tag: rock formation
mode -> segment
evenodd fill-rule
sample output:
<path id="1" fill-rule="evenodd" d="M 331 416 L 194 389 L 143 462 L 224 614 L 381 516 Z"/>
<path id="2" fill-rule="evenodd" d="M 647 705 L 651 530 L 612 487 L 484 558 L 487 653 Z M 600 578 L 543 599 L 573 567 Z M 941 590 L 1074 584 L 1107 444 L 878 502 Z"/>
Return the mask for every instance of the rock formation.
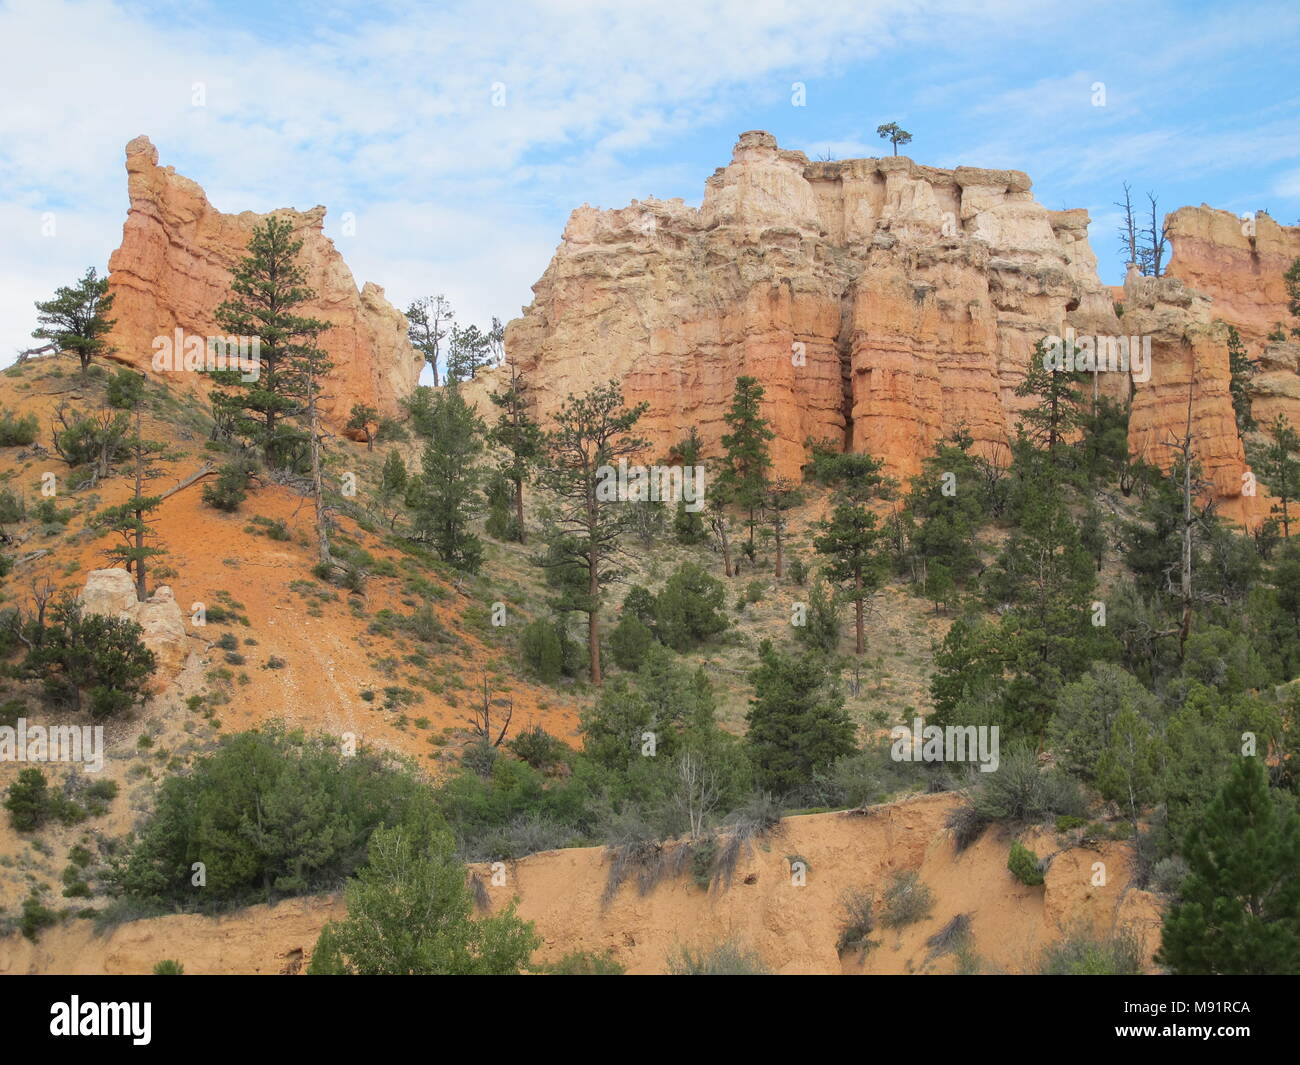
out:
<path id="1" fill-rule="evenodd" d="M 182 668 L 188 655 L 188 638 L 184 618 L 169 586 L 159 586 L 147 601 L 137 602 L 134 578 L 122 568 L 91 570 L 79 598 L 83 612 L 135 621 L 142 629 L 141 641 L 157 657 L 157 668 L 152 681 L 155 690 L 163 685 Z"/>
<path id="2" fill-rule="evenodd" d="M 605 212 L 584 206 L 572 213 L 556 255 L 534 289 L 535 300 L 506 331 L 507 356 L 530 378 L 543 420 L 571 393 L 617 378 L 629 403 L 650 404 L 639 428 L 660 456 L 694 426 L 716 454 L 736 376 L 749 373 L 764 385 L 776 473 L 797 476 L 808 437 L 879 455 L 894 476 L 912 476 L 938 440 L 964 424 L 984 453 L 997 452 L 1012 438 L 1024 401 L 1013 395 L 1037 341 L 1071 328 L 1079 336 L 1150 336 L 1153 355 L 1150 376 L 1114 371 L 1097 375 L 1100 393 L 1133 400 L 1131 451 L 1167 466 L 1171 438 L 1185 430 L 1189 379 L 1198 456 L 1227 515 L 1250 524 L 1267 511 L 1265 498 L 1240 496 L 1246 461 L 1230 402 L 1225 321 L 1254 343 L 1287 314 L 1280 276 L 1300 249 L 1300 232 L 1261 218 L 1254 240 L 1241 234 L 1241 221 L 1224 212 L 1188 208 L 1172 215 L 1173 253 L 1168 280 L 1135 279 L 1116 292 L 1100 283 L 1083 210 L 1052 211 L 1033 201 L 1030 179 L 1018 171 L 930 168 L 903 157 L 812 163 L 800 152 L 782 150 L 767 132 L 741 135 L 731 163 L 708 179 L 701 208 L 652 199 Z M 1260 420 L 1270 418 L 1281 396 L 1300 397 L 1300 347 L 1274 344 L 1255 383 Z"/>
<path id="3" fill-rule="evenodd" d="M 939 439 L 964 424 L 984 450 L 1006 443 L 1021 402 L 1013 394 L 1036 342 L 1055 326 L 1111 334 L 1119 331 L 1109 292 L 1098 280 L 1083 211 L 1053 212 L 1032 200 L 1028 176 L 1014 171 L 930 169 L 904 157 L 812 163 L 800 152 L 782 150 L 767 132 L 742 134 L 730 165 L 709 178 L 701 208 L 653 199 L 611 212 L 582 207 L 572 214 L 556 256 L 535 288 L 535 302 L 507 329 L 506 350 L 533 382 L 541 415 L 550 414 L 568 393 L 612 377 L 622 381 L 627 401 L 651 404 L 641 428 L 661 454 L 695 425 L 710 448 L 717 449 L 736 376 L 750 373 L 765 386 L 767 415 L 777 432 L 772 448 L 777 473 L 797 476 L 808 437 L 881 455 L 894 475 L 913 475 Z"/>
<path id="4" fill-rule="evenodd" d="M 151 368 L 155 337 L 172 337 L 178 327 L 187 336 L 209 337 L 223 335 L 213 316 L 218 305 L 229 296 L 231 270 L 244 255 L 253 228 L 268 216 L 250 212 L 226 215 L 212 208 L 199 185 L 168 167 L 159 167 L 156 147 L 144 136 L 131 140 L 126 149 L 130 209 L 123 230 L 123 242 L 109 260 L 109 289 L 116 296 L 112 314 L 117 323 L 109 339 L 117 359 L 142 369 Z M 421 357 L 407 342 L 405 317 L 385 299 L 382 288 L 367 282 L 360 292 L 340 253 L 323 233 L 324 206 L 304 212 L 282 209 L 273 213 L 291 221 L 303 246 L 299 261 L 317 298 L 302 306 L 301 313 L 332 324 L 319 341 L 335 364 L 322 406 L 335 425 L 346 421 L 353 403 L 364 403 L 387 415 L 397 415 L 399 401 L 414 391 L 422 365 Z M 175 378 L 196 389 L 206 388 L 207 380 L 194 372 L 174 371 Z"/>

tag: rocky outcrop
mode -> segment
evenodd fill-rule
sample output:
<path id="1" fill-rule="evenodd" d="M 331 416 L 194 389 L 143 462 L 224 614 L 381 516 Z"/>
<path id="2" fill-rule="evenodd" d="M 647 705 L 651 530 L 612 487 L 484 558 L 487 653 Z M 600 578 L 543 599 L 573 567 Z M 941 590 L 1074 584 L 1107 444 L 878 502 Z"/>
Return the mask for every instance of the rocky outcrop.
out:
<path id="1" fill-rule="evenodd" d="M 739 138 L 731 164 L 708 179 L 701 208 L 652 199 L 608 212 L 585 206 L 573 212 L 552 263 L 534 289 L 535 301 L 506 331 L 507 354 L 531 380 L 543 419 L 568 395 L 610 378 L 621 380 L 627 401 L 650 404 L 640 429 L 660 455 L 694 426 L 716 451 L 736 377 L 749 373 L 766 388 L 765 413 L 777 434 L 772 447 L 777 474 L 798 475 L 808 437 L 878 454 L 895 475 L 913 475 L 939 439 L 964 424 L 984 451 L 1006 443 L 1023 402 L 1013 395 L 1036 341 L 1068 324 L 1081 332 L 1119 332 L 1109 291 L 1098 282 L 1084 211 L 1053 212 L 1032 200 L 1029 177 L 1017 171 L 930 168 L 903 157 L 812 163 L 800 152 L 782 150 L 768 133 L 750 131 Z M 1128 386 L 1116 378 L 1102 387 L 1118 395 Z"/>
<path id="2" fill-rule="evenodd" d="M 1166 220 L 1172 252 L 1166 273 L 1210 299 L 1215 317 L 1236 327 L 1249 348 L 1257 348 L 1282 323 L 1288 330 L 1293 325 L 1283 276 L 1300 254 L 1300 226 L 1281 226 L 1263 211 L 1245 219 L 1204 205 L 1182 208 L 1171 213 Z"/>
<path id="3" fill-rule="evenodd" d="M 1193 337 L 1206 319 L 1218 324 L 1212 352 L 1201 352 L 1215 364 L 1212 372 L 1227 380 L 1226 325 L 1235 326 L 1256 369 L 1249 385 L 1252 416 L 1261 428 L 1268 426 L 1281 414 L 1293 425 L 1300 425 L 1300 344 L 1290 330 L 1298 324 L 1291 314 L 1283 276 L 1300 255 L 1300 226 L 1280 226 L 1264 212 L 1245 218 L 1205 206 L 1180 208 L 1166 218 L 1173 250 L 1166 277 L 1178 279 L 1206 300 L 1199 306 L 1190 330 Z M 1221 395 L 1215 419 L 1221 425 L 1232 416 Z M 1268 513 L 1261 496 L 1252 507 L 1241 508 L 1260 518 Z M 1262 443 L 1264 438 L 1256 433 L 1249 441 Z"/>
<path id="4" fill-rule="evenodd" d="M 188 655 L 188 639 L 183 615 L 169 586 L 159 586 L 147 601 L 137 602 L 135 581 L 124 569 L 91 570 L 79 598 L 83 612 L 135 621 L 142 629 L 141 641 L 156 655 L 157 665 L 153 680 L 155 687 L 164 684 L 182 668 Z"/>
<path id="5" fill-rule="evenodd" d="M 117 322 L 109 339 L 118 360 L 146 370 L 152 366 L 155 337 L 174 337 L 176 329 L 203 338 L 223 335 L 214 318 L 216 307 L 229 296 L 232 267 L 244 256 L 252 228 L 269 216 L 248 212 L 232 216 L 213 209 L 200 186 L 169 167 L 159 167 L 156 147 L 143 135 L 127 144 L 126 157 L 130 205 L 121 245 L 109 259 L 109 288 L 115 297 L 112 313 Z M 285 209 L 273 213 L 290 220 L 303 244 L 299 259 L 315 298 L 300 307 L 301 314 L 331 323 L 319 340 L 334 364 L 322 404 L 335 425 L 345 421 L 354 402 L 370 405 L 387 415 L 397 415 L 399 401 L 413 392 L 423 363 L 407 341 L 405 317 L 385 299 L 382 288 L 367 282 L 360 292 L 340 253 L 323 233 L 324 206 L 302 212 Z M 193 371 L 167 371 L 186 386 L 205 390 L 208 381 Z"/>

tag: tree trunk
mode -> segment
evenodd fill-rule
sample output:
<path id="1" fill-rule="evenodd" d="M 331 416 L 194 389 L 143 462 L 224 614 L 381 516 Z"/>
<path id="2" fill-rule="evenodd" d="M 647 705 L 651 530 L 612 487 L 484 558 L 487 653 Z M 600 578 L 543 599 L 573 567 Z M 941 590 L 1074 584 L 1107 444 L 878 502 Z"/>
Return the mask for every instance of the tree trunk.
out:
<path id="1" fill-rule="evenodd" d="M 597 569 L 594 563 L 589 569 L 589 595 L 591 599 L 588 614 L 588 631 L 590 670 L 592 683 L 597 686 L 602 685 L 597 596 L 599 591 Z"/>
<path id="2" fill-rule="evenodd" d="M 136 565 L 136 593 L 138 602 L 144 602 L 147 597 L 147 581 L 146 564 L 143 551 L 145 545 L 143 512 L 139 508 L 139 502 L 143 495 L 142 415 L 142 402 L 137 404 L 136 415 L 136 438 L 135 498 L 138 508 L 134 511 L 136 519 L 135 544 L 137 552 Z"/>
<path id="3" fill-rule="evenodd" d="M 774 536 L 776 556 L 775 561 L 775 574 L 778 579 L 783 578 L 783 550 L 781 520 L 778 515 L 778 519 L 774 527 Z"/>
<path id="4" fill-rule="evenodd" d="M 855 572 L 855 612 L 856 634 L 856 652 L 859 656 L 863 655 L 865 649 L 864 634 L 864 602 L 862 594 L 862 578 L 860 569 Z"/>
<path id="5" fill-rule="evenodd" d="M 332 564 L 323 494 L 320 452 L 320 443 L 317 418 L 315 374 L 309 372 L 307 381 L 309 429 L 311 436 L 311 458 L 315 520 L 318 543 L 319 560 L 324 567 Z"/>
<path id="6" fill-rule="evenodd" d="M 515 477 L 515 503 L 517 527 L 517 541 L 521 544 L 526 543 L 526 535 L 524 523 L 523 481 L 522 477 Z"/>

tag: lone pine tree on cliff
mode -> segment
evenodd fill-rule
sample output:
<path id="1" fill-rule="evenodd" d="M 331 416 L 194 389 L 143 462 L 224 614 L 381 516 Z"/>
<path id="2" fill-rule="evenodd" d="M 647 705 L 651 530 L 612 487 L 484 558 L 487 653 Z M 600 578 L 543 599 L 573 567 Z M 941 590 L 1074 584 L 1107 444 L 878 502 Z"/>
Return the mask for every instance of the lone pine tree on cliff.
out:
<path id="1" fill-rule="evenodd" d="M 902 129 L 895 121 L 878 126 L 877 133 L 880 138 L 890 140 L 893 150 L 893 155 L 897 156 L 899 144 L 905 145 L 911 142 L 913 135 Z"/>
<path id="2" fill-rule="evenodd" d="M 78 357 L 83 377 L 93 358 L 108 353 L 106 337 L 116 321 L 107 317 L 116 296 L 107 292 L 108 278 L 98 278 L 92 266 L 76 285 L 59 287 L 51 300 L 36 303 L 39 326 L 32 334 L 33 338 L 53 341 L 61 351 L 74 352 Z"/>

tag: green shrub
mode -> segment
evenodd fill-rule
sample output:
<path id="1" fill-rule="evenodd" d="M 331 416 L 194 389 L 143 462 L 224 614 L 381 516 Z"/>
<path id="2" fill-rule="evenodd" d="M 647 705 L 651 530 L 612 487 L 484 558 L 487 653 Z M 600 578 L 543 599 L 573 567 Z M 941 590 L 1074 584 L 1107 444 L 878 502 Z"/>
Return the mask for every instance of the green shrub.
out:
<path id="1" fill-rule="evenodd" d="M 505 744 L 515 755 L 534 768 L 543 771 L 564 762 L 571 751 L 565 743 L 546 732 L 540 724 L 533 724 Z"/>
<path id="2" fill-rule="evenodd" d="M 520 650 L 525 665 L 544 683 L 553 683 L 559 679 L 564 667 L 564 652 L 555 622 L 539 618 L 524 626 L 520 639 Z"/>
<path id="3" fill-rule="evenodd" d="M 848 889 L 841 898 L 845 916 L 837 942 L 837 953 L 842 954 L 855 950 L 868 950 L 875 945 L 869 938 L 876 925 L 871 891 Z"/>
<path id="4" fill-rule="evenodd" d="M 17 832 L 30 832 L 40 828 L 50 816 L 53 808 L 52 801 L 45 775 L 40 769 L 28 768 L 20 771 L 14 783 L 9 787 L 4 805 L 9 812 L 11 824 Z"/>
<path id="5" fill-rule="evenodd" d="M 1030 886 L 1038 886 L 1044 884 L 1044 874 L 1038 856 L 1031 850 L 1023 845 L 1018 841 L 1014 841 L 1011 847 L 1007 865 L 1012 874 L 1023 884 Z"/>
<path id="6" fill-rule="evenodd" d="M 625 975 L 625 968 L 614 959 L 612 949 L 601 954 L 585 951 L 570 952 L 556 962 L 537 967 L 535 971 L 544 975 Z"/>
<path id="7" fill-rule="evenodd" d="M 152 971 L 152 975 L 184 975 L 184 965 L 174 960 L 166 959 L 154 964 Z"/>
<path id="8" fill-rule="evenodd" d="M 886 928 L 898 928 L 912 924 L 928 916 L 933 906 L 933 892 L 922 882 L 915 871 L 900 871 L 894 875 L 884 893 L 880 924 Z"/>
<path id="9" fill-rule="evenodd" d="M 109 380 L 106 387 L 106 399 L 110 407 L 117 409 L 133 410 L 144 397 L 145 383 L 142 375 L 126 368 L 120 368 Z"/>
<path id="10" fill-rule="evenodd" d="M 88 710 L 94 719 L 103 720 L 131 707 L 143 697 L 145 684 L 156 668 L 156 657 L 141 641 L 142 629 L 135 622 L 96 614 L 84 614 L 74 595 L 67 593 L 53 604 L 43 626 L 34 620 L 27 625 L 28 638 L 32 646 L 21 668 L 24 675 L 43 680 L 45 697 L 50 704 Z"/>
<path id="11" fill-rule="evenodd" d="M 625 613 L 609 637 L 610 650 L 615 662 L 621 668 L 633 672 L 640 667 L 649 649 L 654 642 L 654 636 L 650 629 L 633 614 Z"/>
<path id="12" fill-rule="evenodd" d="M 25 446 L 32 444 L 36 440 L 39 430 L 39 423 L 36 414 L 17 415 L 7 407 L 0 409 L 0 447 Z"/>
<path id="13" fill-rule="evenodd" d="M 170 903 L 185 909 L 216 909 L 333 888 L 364 861 L 368 840 L 378 825 L 426 822 L 436 818 L 426 784 L 367 748 L 346 757 L 331 737 L 312 738 L 271 728 L 224 737 L 214 752 L 197 760 L 188 775 L 168 777 L 162 784 L 153 813 L 127 855 L 111 869 L 109 879 L 117 893 L 137 901 Z M 207 881 L 203 888 L 191 884 L 191 864 L 198 855 L 205 864 Z"/>
<path id="14" fill-rule="evenodd" d="M 32 942 L 36 941 L 41 931 L 56 924 L 58 919 L 55 912 L 43 905 L 38 895 L 33 892 L 24 901 L 19 922 L 19 928 L 23 936 Z"/>
<path id="15" fill-rule="evenodd" d="M 232 462 L 219 467 L 216 479 L 204 485 L 202 496 L 203 502 L 216 509 L 230 513 L 237 511 L 240 505 L 248 496 L 247 487 L 251 471 L 246 463 Z"/>
<path id="16" fill-rule="evenodd" d="M 1038 967 L 1039 975 L 1141 975 L 1143 954 L 1141 943 L 1131 931 L 1124 929 L 1108 934 L 1099 934 L 1088 928 L 1077 928 L 1068 932 L 1065 938 L 1044 951 Z"/>
<path id="17" fill-rule="evenodd" d="M 696 563 L 688 562 L 679 567 L 668 579 L 663 590 L 655 599 L 656 627 L 660 639 L 668 646 L 679 652 L 688 651 L 728 628 L 728 620 L 723 611 L 725 600 L 725 586 Z"/>
<path id="18" fill-rule="evenodd" d="M 686 946 L 679 948 L 668 960 L 669 974 L 674 975 L 772 975 L 757 952 L 741 946 L 733 940 L 728 940 L 708 948 L 693 949 Z"/>

